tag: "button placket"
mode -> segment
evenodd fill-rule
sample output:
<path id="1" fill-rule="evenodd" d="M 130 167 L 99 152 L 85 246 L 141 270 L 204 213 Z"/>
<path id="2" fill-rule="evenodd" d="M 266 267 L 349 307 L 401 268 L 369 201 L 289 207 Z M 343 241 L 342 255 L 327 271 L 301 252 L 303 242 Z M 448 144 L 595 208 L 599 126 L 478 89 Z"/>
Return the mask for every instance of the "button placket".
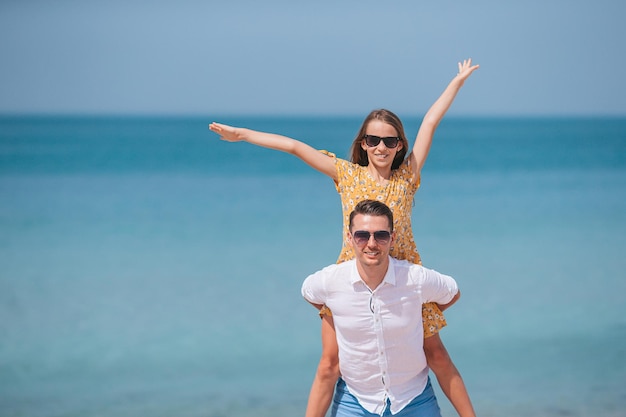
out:
<path id="1" fill-rule="evenodd" d="M 376 336 L 379 356 L 379 367 L 381 375 L 381 381 L 386 393 L 388 392 L 387 387 L 387 382 L 386 377 L 388 368 L 386 358 L 384 354 L 385 350 L 385 346 L 383 334 L 382 318 L 380 312 L 376 290 L 370 293 L 370 309 L 373 315 L 373 324 Z"/>

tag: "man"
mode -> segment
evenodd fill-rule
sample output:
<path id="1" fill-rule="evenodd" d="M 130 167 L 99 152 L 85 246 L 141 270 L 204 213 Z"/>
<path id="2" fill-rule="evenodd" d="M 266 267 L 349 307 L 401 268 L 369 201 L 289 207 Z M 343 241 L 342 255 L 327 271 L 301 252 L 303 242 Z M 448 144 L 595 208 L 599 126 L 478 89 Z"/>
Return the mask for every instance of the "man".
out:
<path id="1" fill-rule="evenodd" d="M 423 349 L 422 303 L 437 302 L 445 308 L 457 301 L 460 295 L 456 283 L 452 278 L 421 266 L 391 258 L 388 253 L 395 239 L 392 212 L 384 203 L 370 200 L 359 202 L 350 216 L 348 241 L 355 251 L 355 259 L 330 266 L 307 277 L 302 286 L 302 293 L 305 299 L 317 307 L 327 306 L 332 310 L 338 345 L 341 377 L 337 383 L 331 416 L 368 416 L 393 414 L 399 416 L 440 416 L 439 408 L 428 377 L 428 369 Z"/>

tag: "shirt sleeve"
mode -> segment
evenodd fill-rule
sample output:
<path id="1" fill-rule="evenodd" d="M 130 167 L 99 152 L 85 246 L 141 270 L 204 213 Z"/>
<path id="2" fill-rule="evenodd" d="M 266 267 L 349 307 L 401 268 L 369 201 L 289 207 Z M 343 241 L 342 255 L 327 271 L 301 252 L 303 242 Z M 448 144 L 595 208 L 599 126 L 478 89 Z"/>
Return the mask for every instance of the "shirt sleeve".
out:
<path id="1" fill-rule="evenodd" d="M 434 270 L 422 267 L 422 278 L 421 289 L 423 301 L 424 303 L 433 302 L 440 304 L 446 304 L 450 302 L 458 292 L 458 286 L 455 280 L 451 277 L 440 273 Z"/>
<path id="2" fill-rule="evenodd" d="M 302 285 L 301 291 L 302 295 L 307 301 L 311 303 L 320 305 L 325 304 L 326 298 L 325 294 L 326 292 L 324 287 L 323 270 L 315 273 L 307 277 L 304 281 Z"/>

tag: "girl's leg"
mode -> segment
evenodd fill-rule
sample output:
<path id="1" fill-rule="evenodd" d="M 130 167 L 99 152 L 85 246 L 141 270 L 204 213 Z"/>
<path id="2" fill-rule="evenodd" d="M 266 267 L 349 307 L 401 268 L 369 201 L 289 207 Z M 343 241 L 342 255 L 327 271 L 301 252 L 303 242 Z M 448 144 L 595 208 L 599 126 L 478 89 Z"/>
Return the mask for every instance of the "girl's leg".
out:
<path id="1" fill-rule="evenodd" d="M 442 390 L 456 410 L 460 417 L 475 417 L 475 413 L 464 383 L 462 378 L 459 372 L 453 363 L 447 351 L 440 338 L 439 333 L 436 333 L 424 339 L 424 349 L 429 367 L 434 373 Z"/>
<path id="2" fill-rule="evenodd" d="M 310 392 L 305 417 L 324 417 L 332 401 L 335 385 L 340 375 L 339 368 L 338 349 L 332 316 L 326 315 L 322 315 L 322 322 L 321 336 L 322 340 L 322 354 Z"/>

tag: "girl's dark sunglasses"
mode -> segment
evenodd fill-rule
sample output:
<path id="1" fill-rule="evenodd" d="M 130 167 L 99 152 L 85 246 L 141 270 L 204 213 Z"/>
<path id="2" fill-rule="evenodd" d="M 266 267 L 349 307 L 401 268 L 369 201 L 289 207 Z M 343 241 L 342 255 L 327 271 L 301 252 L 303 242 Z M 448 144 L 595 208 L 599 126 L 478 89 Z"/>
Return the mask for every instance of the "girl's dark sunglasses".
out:
<path id="1" fill-rule="evenodd" d="M 386 244 L 390 241 L 391 235 L 390 231 L 383 230 L 379 230 L 381 231 L 376 231 L 372 233 L 368 231 L 356 231 L 353 233 L 353 237 L 357 245 L 361 246 L 369 242 L 370 237 L 373 233 L 374 238 L 376 242 L 382 245 Z"/>
<path id="2" fill-rule="evenodd" d="M 368 147 L 373 147 L 378 146 L 382 139 L 384 145 L 388 148 L 393 148 L 397 147 L 400 140 L 400 137 L 384 137 L 382 138 L 378 136 L 372 135 L 364 135 L 365 142 Z"/>

